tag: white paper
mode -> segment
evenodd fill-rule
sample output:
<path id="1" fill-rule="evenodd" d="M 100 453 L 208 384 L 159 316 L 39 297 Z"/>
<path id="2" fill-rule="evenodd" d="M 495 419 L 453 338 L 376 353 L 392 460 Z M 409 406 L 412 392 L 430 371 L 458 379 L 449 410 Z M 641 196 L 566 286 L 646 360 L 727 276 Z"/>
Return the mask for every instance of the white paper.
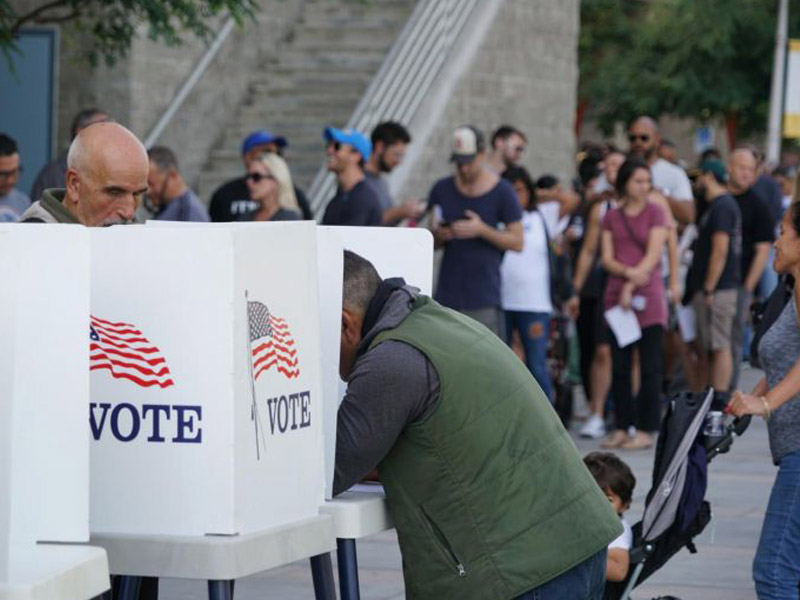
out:
<path id="1" fill-rule="evenodd" d="M 615 336 L 617 340 L 618 345 L 623 348 L 637 341 L 641 338 L 641 330 L 635 314 L 632 310 L 622 308 L 618 305 L 604 312 L 608 324 Z"/>
<path id="2" fill-rule="evenodd" d="M 696 314 L 691 306 L 679 306 L 676 314 L 681 335 L 684 342 L 690 342 L 695 340 L 697 336 L 696 325 Z"/>

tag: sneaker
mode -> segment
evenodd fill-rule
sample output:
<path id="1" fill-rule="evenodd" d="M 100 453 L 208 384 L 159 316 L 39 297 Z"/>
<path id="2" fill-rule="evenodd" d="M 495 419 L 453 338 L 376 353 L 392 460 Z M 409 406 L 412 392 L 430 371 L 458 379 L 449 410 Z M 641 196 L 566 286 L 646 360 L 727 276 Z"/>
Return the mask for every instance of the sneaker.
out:
<path id="1" fill-rule="evenodd" d="M 604 420 L 598 415 L 593 413 L 584 424 L 579 433 L 581 437 L 596 439 L 604 437 L 606 434 L 606 430 Z"/>

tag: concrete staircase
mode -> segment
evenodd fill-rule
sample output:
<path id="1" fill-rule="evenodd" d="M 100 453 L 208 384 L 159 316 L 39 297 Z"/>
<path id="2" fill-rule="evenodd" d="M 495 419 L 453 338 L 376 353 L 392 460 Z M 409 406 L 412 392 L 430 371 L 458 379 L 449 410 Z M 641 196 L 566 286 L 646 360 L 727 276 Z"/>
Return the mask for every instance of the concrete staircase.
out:
<path id="1" fill-rule="evenodd" d="M 413 9 L 414 0 L 308 0 L 292 35 L 277 52 L 275 60 L 266 64 L 260 72 L 254 73 L 246 99 L 233 116 L 224 134 L 213 149 L 196 185 L 196 191 L 206 202 L 215 188 L 224 181 L 240 175 L 243 171 L 239 150 L 242 138 L 255 129 L 266 128 L 287 138 L 290 144 L 284 154 L 291 168 L 295 184 L 306 190 L 324 159 L 323 126 L 344 126 Z"/>

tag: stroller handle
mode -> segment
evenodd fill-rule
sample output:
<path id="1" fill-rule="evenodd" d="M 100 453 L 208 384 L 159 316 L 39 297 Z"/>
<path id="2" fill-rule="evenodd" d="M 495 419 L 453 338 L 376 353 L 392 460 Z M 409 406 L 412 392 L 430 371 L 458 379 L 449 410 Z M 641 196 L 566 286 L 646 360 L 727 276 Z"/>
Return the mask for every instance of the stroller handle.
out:
<path id="1" fill-rule="evenodd" d="M 737 436 L 741 436 L 746 431 L 750 424 L 752 417 L 751 415 L 744 415 L 734 419 L 730 426 L 731 431 Z"/>

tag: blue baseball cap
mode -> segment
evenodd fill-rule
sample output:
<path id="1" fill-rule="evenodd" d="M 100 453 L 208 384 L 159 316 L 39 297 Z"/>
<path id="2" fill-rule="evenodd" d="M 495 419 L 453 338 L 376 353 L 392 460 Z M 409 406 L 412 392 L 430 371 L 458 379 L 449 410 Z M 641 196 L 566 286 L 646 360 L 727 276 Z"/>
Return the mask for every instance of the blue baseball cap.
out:
<path id="1" fill-rule="evenodd" d="M 277 136 L 266 130 L 261 129 L 253 132 L 246 137 L 242 144 L 241 153 L 244 155 L 255 147 L 272 143 L 276 144 L 280 149 L 285 148 L 288 144 L 285 138 L 280 136 Z"/>
<path id="2" fill-rule="evenodd" d="M 329 142 L 333 141 L 352 146 L 355 150 L 361 154 L 363 160 L 367 161 L 371 155 L 372 149 L 371 141 L 361 133 L 352 129 L 346 129 L 342 130 L 331 127 L 325 127 L 323 134 L 324 139 Z"/>

